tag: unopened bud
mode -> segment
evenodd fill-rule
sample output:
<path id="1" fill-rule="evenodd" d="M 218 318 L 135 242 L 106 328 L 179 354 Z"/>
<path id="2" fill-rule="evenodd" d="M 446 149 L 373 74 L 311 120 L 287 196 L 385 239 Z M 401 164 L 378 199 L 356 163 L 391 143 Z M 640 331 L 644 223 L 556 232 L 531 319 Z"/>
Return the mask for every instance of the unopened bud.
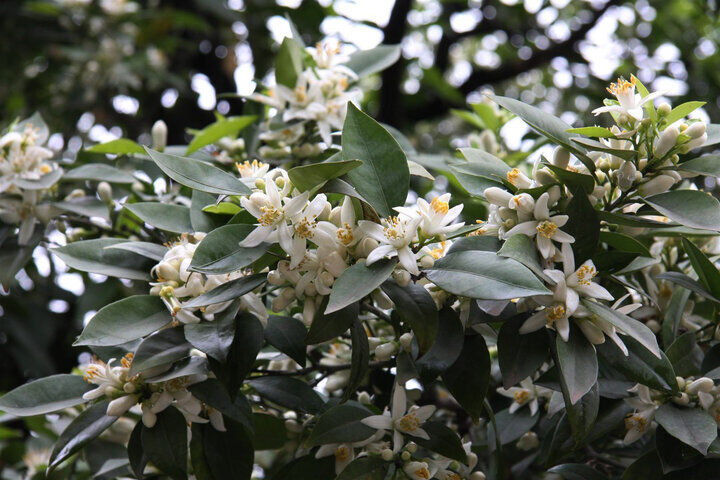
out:
<path id="1" fill-rule="evenodd" d="M 362 391 L 358 393 L 358 402 L 365 405 L 369 405 L 371 402 L 371 398 L 367 391 Z"/>
<path id="2" fill-rule="evenodd" d="M 706 124 L 703 122 L 696 122 L 691 125 L 684 133 L 692 138 L 698 138 L 702 136 L 706 133 Z"/>
<path id="3" fill-rule="evenodd" d="M 407 451 L 411 453 L 411 454 L 416 452 L 418 448 L 417 444 L 414 442 L 409 442 L 405 447 Z"/>
<path id="4" fill-rule="evenodd" d="M 400 343 L 402 347 L 405 351 L 410 351 L 413 338 L 413 334 L 408 332 L 409 333 L 404 333 L 400 338 Z"/>
<path id="5" fill-rule="evenodd" d="M 695 380 L 686 386 L 686 392 L 691 395 L 697 394 L 699 392 L 710 392 L 714 388 L 714 384 L 713 380 L 707 377 L 702 377 L 696 380 Z"/>
<path id="6" fill-rule="evenodd" d="M 433 267 L 435 262 L 434 258 L 430 255 L 423 255 L 425 256 L 421 257 L 420 262 L 421 266 L 426 269 L 429 269 Z"/>
<path id="7" fill-rule="evenodd" d="M 393 459 L 394 455 L 393 451 L 388 448 L 386 448 L 382 450 L 381 455 L 382 459 L 387 462 L 391 461 Z"/>
<path id="8" fill-rule="evenodd" d="M 111 185 L 107 182 L 103 182 L 98 183 L 97 191 L 99 198 L 104 202 L 109 204 L 113 202 L 113 194 Z"/>
<path id="9" fill-rule="evenodd" d="M 497 187 L 491 187 L 484 190 L 484 195 L 487 201 L 492 204 L 502 207 L 507 207 L 513 195 L 507 191 L 501 188 Z"/>
<path id="10" fill-rule="evenodd" d="M 474 472 L 470 475 L 469 480 L 486 480 L 486 476 L 483 472 L 477 471 L 475 472 Z"/>
<path id="11" fill-rule="evenodd" d="M 159 120 L 154 123 L 151 130 L 152 142 L 153 149 L 158 151 L 162 151 L 167 147 L 167 141 L 168 129 L 166 124 L 163 120 Z"/>
<path id="12" fill-rule="evenodd" d="M 517 441 L 516 445 L 518 449 L 525 451 L 533 450 L 539 446 L 539 441 L 538 437 L 536 433 L 532 431 L 528 431 Z"/>
<path id="13" fill-rule="evenodd" d="M 398 285 L 401 287 L 405 287 L 410 284 L 411 278 L 411 274 L 405 270 L 399 269 L 393 270 L 393 277 Z"/>
<path id="14" fill-rule="evenodd" d="M 667 153 L 675 146 L 679 132 L 676 127 L 671 126 L 666 128 L 660 135 L 655 145 L 653 152 L 656 157 L 663 157 Z"/>
<path id="15" fill-rule="evenodd" d="M 569 163 L 570 157 L 570 152 L 564 148 L 558 147 L 553 151 L 553 155 L 552 164 L 560 168 L 566 169 Z"/>
<path id="16" fill-rule="evenodd" d="M 375 356 L 376 360 L 381 361 L 385 361 L 390 359 L 397 350 L 397 346 L 391 342 L 390 343 L 386 343 L 379 346 L 375 348 Z"/>
<path id="17" fill-rule="evenodd" d="M 401 453 L 401 459 L 406 462 L 410 460 L 411 458 L 411 453 L 406 450 Z"/>
<path id="18" fill-rule="evenodd" d="M 658 115 L 662 117 L 668 115 L 672 109 L 671 110 L 671 106 L 667 103 L 663 103 L 658 106 L 657 111 Z"/>

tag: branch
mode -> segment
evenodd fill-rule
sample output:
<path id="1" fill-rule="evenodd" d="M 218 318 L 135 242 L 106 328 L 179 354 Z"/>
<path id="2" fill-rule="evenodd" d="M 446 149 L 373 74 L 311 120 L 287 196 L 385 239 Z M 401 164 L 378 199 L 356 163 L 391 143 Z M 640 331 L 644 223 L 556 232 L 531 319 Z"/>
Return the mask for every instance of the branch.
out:
<path id="1" fill-rule="evenodd" d="M 325 365 L 315 364 L 311 366 L 292 371 L 278 370 L 279 371 L 265 370 L 254 370 L 254 373 L 260 373 L 263 374 L 250 379 L 265 376 L 298 376 L 303 375 L 317 371 L 319 372 L 330 373 L 350 369 L 353 365 L 349 363 L 348 364 L 330 365 Z M 390 367 L 394 365 L 394 359 L 389 359 L 391 360 L 370 362 L 368 366 L 371 369 Z"/>

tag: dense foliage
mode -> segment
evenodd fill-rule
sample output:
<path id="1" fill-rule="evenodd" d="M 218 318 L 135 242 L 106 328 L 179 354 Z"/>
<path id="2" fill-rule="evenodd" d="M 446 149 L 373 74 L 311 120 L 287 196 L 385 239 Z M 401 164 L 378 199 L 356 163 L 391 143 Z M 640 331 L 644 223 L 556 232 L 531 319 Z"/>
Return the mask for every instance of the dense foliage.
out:
<path id="1" fill-rule="evenodd" d="M 359 108 L 366 79 L 397 64 L 401 49 L 387 45 L 348 54 L 332 40 L 307 48 L 295 28 L 277 49 L 272 78 L 243 100 L 250 115 L 217 116 L 183 144 L 167 145 L 172 132 L 164 121 L 155 122 L 145 144 L 126 137 L 84 148 L 73 161 L 61 159 L 47 146 L 53 128 L 38 115 L 10 123 L 0 137 L 0 280 L 17 306 L 6 320 L 26 324 L 26 335 L 13 338 L 11 355 L 22 357 L 23 349 L 43 348 L 43 328 L 53 317 L 33 304 L 33 282 L 53 281 L 57 264 L 85 274 L 83 300 L 93 306 L 74 345 L 82 354 L 75 370 L 33 380 L 0 397 L 2 458 L 5 478 L 189 478 L 351 479 L 652 478 L 700 477 L 717 468 L 720 403 L 717 307 L 720 296 L 720 273 L 717 268 L 720 203 L 703 189 L 703 178 L 720 176 L 719 155 L 698 153 L 720 143 L 720 127 L 701 120 L 703 102 L 663 103 L 633 75 L 610 84 L 605 101 L 592 111 L 601 126 L 576 127 L 527 103 L 489 92 L 457 116 L 478 129 L 455 154 L 423 155 L 397 129 L 377 121 Z M 515 152 L 504 142 L 510 128 L 532 146 Z M 107 1 L 98 6 L 134 6 L 133 2 Z"/>

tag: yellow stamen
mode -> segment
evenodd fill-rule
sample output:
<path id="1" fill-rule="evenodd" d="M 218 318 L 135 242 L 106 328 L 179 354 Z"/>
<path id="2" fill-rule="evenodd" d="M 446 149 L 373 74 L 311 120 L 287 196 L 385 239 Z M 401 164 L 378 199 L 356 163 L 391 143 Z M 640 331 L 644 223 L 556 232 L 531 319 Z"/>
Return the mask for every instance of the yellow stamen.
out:
<path id="1" fill-rule="evenodd" d="M 622 77 L 617 79 L 617 83 L 611 83 L 607 90 L 610 93 L 616 96 L 622 95 L 635 88 L 636 79 L 633 76 L 629 82 Z"/>
<path id="2" fill-rule="evenodd" d="M 523 389 L 523 390 L 516 391 L 513 396 L 514 399 L 517 403 L 522 405 L 528 401 L 530 397 L 530 392 L 527 390 Z"/>
<path id="3" fill-rule="evenodd" d="M 537 227 L 536 227 L 538 234 L 546 238 L 552 238 L 554 235 L 558 227 L 555 223 L 548 220 L 546 220 L 539 223 Z"/>
<path id="4" fill-rule="evenodd" d="M 432 210 L 438 214 L 442 214 L 443 215 L 447 214 L 449 210 L 449 206 L 448 202 L 443 202 L 445 201 L 440 200 L 440 197 L 435 197 L 430 204 Z"/>
<path id="5" fill-rule="evenodd" d="M 312 220 L 308 220 L 306 216 L 302 220 L 295 225 L 295 231 L 298 236 L 305 239 L 313 237 L 314 233 L 314 229 L 317 223 Z"/>
<path id="6" fill-rule="evenodd" d="M 430 479 L 430 473 L 426 466 L 422 466 L 415 471 L 414 474 L 421 478 L 426 479 Z"/>
<path id="7" fill-rule="evenodd" d="M 548 325 L 551 325 L 558 320 L 564 317 L 566 312 L 564 305 L 560 304 L 555 305 L 551 306 L 545 308 L 546 314 L 546 321 Z"/>
<path id="8" fill-rule="evenodd" d="M 343 245 L 348 246 L 354 241 L 354 237 L 351 226 L 347 223 L 343 223 L 342 227 L 338 229 L 336 234 L 338 239 Z"/>
<path id="9" fill-rule="evenodd" d="M 419 428 L 421 423 L 417 416 L 415 412 L 410 412 L 405 415 L 397 421 L 399 427 L 405 431 L 409 432 L 413 432 Z"/>
<path id="10" fill-rule="evenodd" d="M 577 272 L 577 278 L 578 282 L 582 285 L 590 285 L 591 279 L 597 275 L 597 271 L 594 267 L 587 265 L 583 265 Z"/>
<path id="11" fill-rule="evenodd" d="M 507 173 L 507 179 L 510 183 L 514 185 L 521 173 L 517 168 L 513 168 L 512 170 Z"/>
<path id="12" fill-rule="evenodd" d="M 257 221 L 263 226 L 268 226 L 272 225 L 277 222 L 282 215 L 282 213 L 273 206 L 264 206 L 260 208 L 262 214 Z"/>
<path id="13" fill-rule="evenodd" d="M 348 447 L 346 446 L 341 446 L 335 450 L 335 457 L 337 461 L 342 462 L 346 462 L 350 457 L 350 451 Z"/>
<path id="14" fill-rule="evenodd" d="M 624 421 L 625 423 L 626 429 L 631 430 L 636 430 L 640 432 L 644 432 L 647 427 L 647 420 L 643 417 L 636 414 L 631 414 L 626 417 Z"/>
<path id="15" fill-rule="evenodd" d="M 386 237 L 390 240 L 394 240 L 398 239 L 403 236 L 400 230 L 400 219 L 396 216 L 392 217 L 388 217 L 385 221 L 384 233 Z"/>

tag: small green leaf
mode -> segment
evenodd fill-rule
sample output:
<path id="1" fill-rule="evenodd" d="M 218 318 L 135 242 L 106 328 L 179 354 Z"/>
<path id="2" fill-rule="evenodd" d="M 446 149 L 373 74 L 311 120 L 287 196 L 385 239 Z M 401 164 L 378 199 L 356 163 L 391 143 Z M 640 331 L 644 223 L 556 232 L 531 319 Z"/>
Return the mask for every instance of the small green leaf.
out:
<path id="1" fill-rule="evenodd" d="M 95 145 L 87 149 L 88 152 L 97 153 L 121 155 L 134 154 L 144 154 L 145 152 L 142 146 L 129 139 L 121 138 L 104 143 Z"/>
<path id="2" fill-rule="evenodd" d="M 710 154 L 704 156 L 686 161 L 677 165 L 678 170 L 709 176 L 716 177 L 720 176 L 720 154 Z"/>
<path id="3" fill-rule="evenodd" d="M 129 279 L 149 281 L 149 272 L 154 263 L 139 255 L 120 250 L 105 248 L 120 243 L 127 243 L 126 239 L 102 238 L 75 242 L 50 250 L 70 267 L 82 271 Z"/>
<path id="4" fill-rule="evenodd" d="M 124 204 L 123 207 L 138 217 L 144 222 L 158 229 L 176 233 L 188 233 L 194 231 L 190 218 L 190 208 L 179 205 L 154 202 L 138 202 L 140 203 Z"/>
<path id="5" fill-rule="evenodd" d="M 216 315 L 213 321 L 209 322 L 202 322 L 194 324 L 188 324 L 184 326 L 184 334 L 186 339 L 196 348 L 213 358 L 221 362 L 225 362 L 227 355 L 235 336 L 235 318 L 239 310 L 240 302 L 236 301 Z"/>
<path id="6" fill-rule="evenodd" d="M 222 118 L 199 131 L 195 134 L 184 155 L 190 155 L 200 149 L 219 140 L 224 137 L 235 137 L 238 133 L 251 124 L 256 120 L 257 116 L 241 116 L 237 117 Z"/>
<path id="7" fill-rule="evenodd" d="M 424 422 L 422 426 L 430 438 L 428 440 L 417 437 L 413 437 L 413 441 L 422 447 L 446 457 L 467 464 L 467 456 L 463 448 L 461 440 L 457 433 L 446 426 L 443 422 L 437 421 Z"/>
<path id="8" fill-rule="evenodd" d="M 367 426 L 360 421 L 371 415 L 370 411 L 356 404 L 345 403 L 331 408 L 321 415 L 306 442 L 309 448 L 310 446 L 339 443 L 353 443 L 362 441 L 367 439 L 375 433 L 374 429 Z"/>
<path id="9" fill-rule="evenodd" d="M 560 375 L 561 384 L 567 393 L 567 399 L 571 405 L 576 404 L 595 384 L 597 380 L 598 366 L 595 350 L 593 346 L 577 328 L 572 328 L 567 343 L 557 334 L 555 344 L 555 359 Z"/>
<path id="10" fill-rule="evenodd" d="M 694 376 L 700 374 L 701 365 L 704 355 L 702 349 L 698 346 L 696 337 L 694 332 L 687 332 L 679 337 L 667 348 L 666 353 L 668 358 L 671 362 L 676 375 L 687 377 Z"/>
<path id="11" fill-rule="evenodd" d="M 66 172 L 63 177 L 62 181 L 77 180 L 105 181 L 111 183 L 115 183 L 128 184 L 133 183 L 136 179 L 132 173 L 105 164 L 95 163 L 91 163 L 77 167 Z M 140 153 L 144 153 L 143 149 Z"/>
<path id="12" fill-rule="evenodd" d="M 355 392 L 361 383 L 369 367 L 369 359 L 370 357 L 368 336 L 365 330 L 364 324 L 357 319 L 353 324 L 350 331 L 351 335 L 351 364 L 350 375 L 342 398 L 342 402 L 347 401 Z"/>
<path id="13" fill-rule="evenodd" d="M 147 153 L 163 172 L 171 178 L 181 184 L 193 189 L 209 193 L 221 195 L 247 195 L 251 193 L 250 189 L 234 176 L 208 163 L 197 160 L 155 151 L 146 147 Z"/>
<path id="14" fill-rule="evenodd" d="M 329 297 L 329 301 L 325 313 L 325 315 L 338 311 L 355 302 L 362 299 L 380 286 L 383 282 L 389 278 L 396 264 L 396 260 L 392 259 L 384 259 L 367 266 L 364 261 L 360 261 L 345 270 L 335 282 Z"/>
<path id="15" fill-rule="evenodd" d="M 627 356 L 612 342 L 607 341 L 602 344 L 595 346 L 602 360 L 614 368 L 628 379 L 634 382 L 643 384 L 655 389 L 673 392 L 677 390 L 677 384 L 673 367 L 665 354 L 661 352 L 662 358 L 657 358 L 632 337 L 628 336 L 623 339 L 629 353 Z"/>
<path id="16" fill-rule="evenodd" d="M 394 303 L 396 307 L 396 311 L 404 322 L 410 326 L 418 342 L 421 353 L 425 353 L 430 347 L 435 339 L 438 328 L 438 312 L 435 302 L 425 288 L 411 281 L 406 287 L 400 287 L 394 280 L 390 279 L 382 284 L 382 289 Z"/>
<path id="17" fill-rule="evenodd" d="M 112 303 L 102 308 L 94 315 L 74 344 L 75 345 L 105 346 L 120 345 L 145 336 L 156 331 L 173 320 L 160 297 L 153 295 L 135 295 Z"/>
<path id="18" fill-rule="evenodd" d="M 567 130 L 568 133 L 581 135 L 589 137 L 602 138 L 615 138 L 615 134 L 605 127 L 591 126 L 590 127 L 572 128 Z"/>
<path id="19" fill-rule="evenodd" d="M 345 65 L 357 74 L 361 78 L 383 70 L 394 64 L 400 58 L 401 50 L 400 45 L 378 45 L 380 46 L 367 50 L 359 50 L 350 55 L 349 59 Z"/>
<path id="20" fill-rule="evenodd" d="M 266 377 L 253 378 L 249 380 L 249 384 L 257 391 L 259 395 L 268 400 L 281 406 L 294 410 L 316 414 L 324 410 L 324 403 L 322 399 L 307 383 L 295 378 L 280 376 L 264 376 Z"/>
<path id="21" fill-rule="evenodd" d="M 720 273 L 714 263 L 710 261 L 702 251 L 688 239 L 683 237 L 682 240 L 683 247 L 699 280 L 708 290 L 712 294 L 716 297 L 720 296 Z"/>
<path id="22" fill-rule="evenodd" d="M 85 381 L 81 375 L 59 374 L 35 380 L 20 386 L 0 397 L 0 411 L 17 416 L 29 416 L 46 414 L 84 403 L 83 394 L 92 389 L 92 386 Z"/>
<path id="23" fill-rule="evenodd" d="M 175 327 L 162 330 L 159 332 L 144 339 L 138 346 L 134 354 L 130 370 L 128 375 L 133 376 L 151 368 L 170 364 L 178 360 L 188 357 L 191 346 L 185 339 L 182 327 Z"/>
<path id="24" fill-rule="evenodd" d="M 331 179 L 344 175 L 350 171 L 361 166 L 363 162 L 359 160 L 347 160 L 343 161 L 327 161 L 294 167 L 287 172 L 293 185 L 302 192 L 312 189 Z"/>
<path id="25" fill-rule="evenodd" d="M 681 104 L 675 107 L 670 111 L 668 115 L 663 118 L 665 125 L 670 125 L 692 113 L 695 110 L 705 105 L 707 102 L 697 101 L 689 101 Z"/>
<path id="26" fill-rule="evenodd" d="M 242 224 L 231 224 L 222 226 L 208 233 L 195 250 L 189 270 L 210 274 L 219 274 L 233 272 L 248 266 L 260 258 L 266 251 L 269 245 L 261 244 L 255 247 L 242 247 L 238 244 L 251 232 L 256 228 L 252 225 Z"/>
<path id="27" fill-rule="evenodd" d="M 143 427 L 141 435 L 143 449 L 149 460 L 162 472 L 168 475 L 175 480 L 185 480 L 187 476 L 187 460 L 188 444 L 187 425 L 184 417 L 177 409 L 170 407 L 157 414 L 157 423 L 151 428 Z"/>
<path id="28" fill-rule="evenodd" d="M 273 415 L 263 413 L 255 412 L 252 414 L 255 431 L 253 442 L 255 450 L 276 450 L 281 448 L 285 445 L 287 437 L 287 433 L 284 420 Z"/>
<path id="29" fill-rule="evenodd" d="M 520 334 L 519 329 L 527 318 L 527 315 L 520 315 L 504 322 L 500 328 L 497 340 L 497 346 L 498 358 L 503 384 L 506 389 L 533 375 L 548 358 L 549 347 L 547 334 L 543 329 L 525 334 Z"/>
<path id="30" fill-rule="evenodd" d="M 295 88 L 298 78 L 304 69 L 303 64 L 303 51 L 301 46 L 293 38 L 285 37 L 278 52 L 275 64 L 275 74 L 276 82 L 291 89 Z"/>

